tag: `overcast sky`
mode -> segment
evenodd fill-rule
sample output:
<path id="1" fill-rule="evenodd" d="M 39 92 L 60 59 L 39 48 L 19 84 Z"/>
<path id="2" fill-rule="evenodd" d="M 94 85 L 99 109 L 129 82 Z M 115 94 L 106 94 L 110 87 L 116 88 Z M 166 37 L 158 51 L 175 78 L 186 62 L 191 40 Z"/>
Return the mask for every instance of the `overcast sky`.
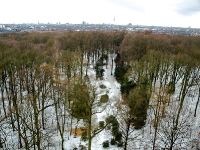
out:
<path id="1" fill-rule="evenodd" d="M 134 25 L 149 25 L 158 26 L 189 27 L 200 28 L 200 0 L 0 0 L 0 24 L 11 23 L 49 23 L 58 23 L 56 22 L 65 23 L 82 23 L 82 21 L 89 23 L 102 23 L 121 24 L 125 25 L 131 23 Z"/>

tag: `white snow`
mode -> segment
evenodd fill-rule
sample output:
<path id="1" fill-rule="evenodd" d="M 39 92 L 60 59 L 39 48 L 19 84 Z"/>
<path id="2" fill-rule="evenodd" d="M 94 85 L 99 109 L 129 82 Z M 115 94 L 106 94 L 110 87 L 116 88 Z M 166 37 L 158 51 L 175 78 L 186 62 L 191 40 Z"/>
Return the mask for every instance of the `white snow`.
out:
<path id="1" fill-rule="evenodd" d="M 102 84 L 106 86 L 106 89 L 102 89 L 98 88 L 99 94 L 100 95 L 107 93 L 109 97 L 109 101 L 107 109 L 101 113 L 95 114 L 97 115 L 92 117 L 95 119 L 97 123 L 105 119 L 105 117 L 111 114 L 116 113 L 115 103 L 121 100 L 122 99 L 120 89 L 120 85 L 116 80 L 112 74 L 111 76 L 111 59 L 109 59 L 107 66 L 108 67 L 104 66 L 103 69 L 105 70 L 103 80 L 98 79 L 96 80 L 95 72 L 93 67 L 94 66 L 90 65 L 88 70 L 88 74 L 93 83 L 94 84 L 98 87 Z M 147 150 L 152 148 L 152 138 L 154 129 L 153 128 L 151 124 L 153 111 L 150 108 L 148 111 L 148 117 L 146 122 L 146 126 L 143 129 L 134 131 L 132 134 L 133 139 L 137 134 L 139 136 L 130 143 L 132 144 L 130 150 L 139 149 L 145 149 Z M 102 148 L 102 143 L 107 140 L 111 140 L 112 136 L 109 130 L 104 130 L 97 136 L 93 139 L 92 144 L 92 150 L 104 150 L 103 146 Z M 65 139 L 64 146 L 66 150 L 73 150 L 74 148 L 78 148 L 80 149 L 79 145 L 83 145 L 87 147 L 87 142 L 81 141 L 81 137 L 80 136 L 74 137 L 74 135 L 68 136 L 70 135 L 66 134 Z M 61 148 L 61 140 L 59 134 L 60 133 L 53 131 L 52 130 L 50 141 L 55 144 L 50 146 L 49 145 L 48 150 L 60 150 Z M 195 106 L 197 99 L 198 92 L 196 92 L 196 88 L 192 89 L 190 89 L 192 94 L 194 95 L 188 95 L 187 99 L 190 103 L 188 107 L 190 107 L 193 111 Z M 194 124 L 194 132 L 192 132 L 192 137 L 198 137 L 195 135 L 200 133 L 200 120 L 199 113 L 200 115 L 200 110 L 198 107 L 198 113 L 197 111 L 198 117 L 195 121 Z M 55 112 L 54 111 L 52 107 L 49 107 L 45 113 L 49 113 L 49 122 L 48 126 L 54 126 L 53 121 L 56 118 L 53 118 Z M 8 140 L 10 140 L 12 144 L 13 143 L 17 142 L 17 138 L 15 132 L 10 132 L 13 134 L 10 134 Z M 118 150 L 122 149 L 115 146 L 110 145 L 110 147 L 105 149 L 110 150 Z M 78 127 L 83 127 L 84 122 L 80 121 L 77 126 Z M 114 63 L 112 73 L 114 73 L 115 65 Z M 26 92 L 23 92 L 23 96 L 26 95 Z M 152 131 L 150 134 L 150 127 Z M 76 120 L 72 123 L 75 124 Z M 4 125 L 7 126 L 7 124 Z M 52 124 L 51 122 L 52 119 Z"/>

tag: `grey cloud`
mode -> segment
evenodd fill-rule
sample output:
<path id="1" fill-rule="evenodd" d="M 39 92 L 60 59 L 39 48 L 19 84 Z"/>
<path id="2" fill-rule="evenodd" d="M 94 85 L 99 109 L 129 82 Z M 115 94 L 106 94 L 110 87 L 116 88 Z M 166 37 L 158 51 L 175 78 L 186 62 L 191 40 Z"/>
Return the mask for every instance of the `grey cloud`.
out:
<path id="1" fill-rule="evenodd" d="M 195 14 L 199 12 L 200 12 L 200 0 L 182 0 L 181 3 L 178 4 L 177 7 L 176 11 L 180 14 L 183 15 L 190 15 Z"/>

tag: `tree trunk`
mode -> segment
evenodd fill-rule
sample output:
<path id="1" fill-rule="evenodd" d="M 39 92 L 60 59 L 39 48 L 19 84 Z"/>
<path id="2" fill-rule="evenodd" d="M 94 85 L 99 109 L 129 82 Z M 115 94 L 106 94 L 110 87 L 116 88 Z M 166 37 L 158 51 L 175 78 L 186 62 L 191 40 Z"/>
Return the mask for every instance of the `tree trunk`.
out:
<path id="1" fill-rule="evenodd" d="M 92 135 L 90 134 L 92 134 L 91 129 L 92 131 L 92 115 L 90 115 L 88 117 L 88 150 L 91 150 L 92 139 Z M 90 110 L 91 114 L 92 114 L 92 110 Z"/>
<path id="2" fill-rule="evenodd" d="M 113 75 L 112 70 L 113 72 L 113 58 L 112 58 L 111 71 L 111 75 Z"/>
<path id="3" fill-rule="evenodd" d="M 14 75 L 11 75 L 10 82 L 10 87 L 12 102 L 13 100 L 13 105 L 15 110 L 17 121 L 17 127 L 19 142 L 19 148 L 22 148 L 23 147 L 21 139 L 21 132 L 20 125 L 19 112 L 17 102 L 17 95 L 15 87 L 14 88 L 15 84 L 12 82 L 15 82 L 15 80 L 12 76 Z"/>
<path id="4" fill-rule="evenodd" d="M 199 86 L 199 91 L 198 98 L 195 108 L 194 118 L 195 117 L 196 117 L 197 110 L 200 99 L 200 88 Z"/>
<path id="5" fill-rule="evenodd" d="M 130 125 L 131 123 L 129 119 L 126 125 L 126 134 L 125 132 L 126 136 L 125 134 L 124 146 L 124 150 L 127 150 L 128 140 L 129 135 Z"/>
<path id="6" fill-rule="evenodd" d="M 45 121 L 44 119 L 45 113 L 44 114 L 45 109 L 44 111 L 45 99 L 44 101 L 45 97 L 44 93 L 42 93 L 42 126 L 44 130 L 45 128 Z M 43 92 L 44 92 L 44 91 L 43 90 Z"/>
<path id="7" fill-rule="evenodd" d="M 88 76 L 87 71 L 88 73 L 88 67 L 90 59 L 89 56 L 90 58 L 90 54 L 88 52 L 87 57 L 87 61 L 86 72 L 86 76 Z"/>
<path id="8" fill-rule="evenodd" d="M 34 80 L 33 78 L 32 87 L 32 91 L 33 97 L 32 101 L 34 102 L 32 102 L 34 117 L 34 123 L 36 130 L 36 138 L 38 150 L 41 150 L 40 145 L 41 147 L 41 145 L 40 130 L 38 117 L 38 113 L 37 102 L 35 89 L 34 85 L 35 87 Z"/>
<path id="9" fill-rule="evenodd" d="M 4 91 L 2 90 L 1 89 L 2 100 L 4 113 L 5 117 L 7 117 L 7 115 L 5 106 L 4 93 L 3 95 Z"/>
<path id="10" fill-rule="evenodd" d="M 81 58 L 81 66 L 80 71 L 81 77 L 81 81 L 82 83 L 83 71 L 83 59 L 84 55 L 82 51 Z"/>

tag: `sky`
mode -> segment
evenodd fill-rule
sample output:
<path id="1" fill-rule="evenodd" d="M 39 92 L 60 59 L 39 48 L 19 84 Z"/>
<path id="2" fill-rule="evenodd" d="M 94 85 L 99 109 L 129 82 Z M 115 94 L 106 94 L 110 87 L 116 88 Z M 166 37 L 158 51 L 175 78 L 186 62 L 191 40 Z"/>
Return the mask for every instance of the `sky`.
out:
<path id="1" fill-rule="evenodd" d="M 52 23 L 71 23 L 73 24 L 85 22 L 91 24 L 103 24 L 101 23 L 110 24 L 114 24 L 125 25 L 130 23 L 134 25 L 162 26 L 177 27 L 185 27 L 200 28 L 200 0 L 0 0 L 0 24 L 13 23 Z"/>

